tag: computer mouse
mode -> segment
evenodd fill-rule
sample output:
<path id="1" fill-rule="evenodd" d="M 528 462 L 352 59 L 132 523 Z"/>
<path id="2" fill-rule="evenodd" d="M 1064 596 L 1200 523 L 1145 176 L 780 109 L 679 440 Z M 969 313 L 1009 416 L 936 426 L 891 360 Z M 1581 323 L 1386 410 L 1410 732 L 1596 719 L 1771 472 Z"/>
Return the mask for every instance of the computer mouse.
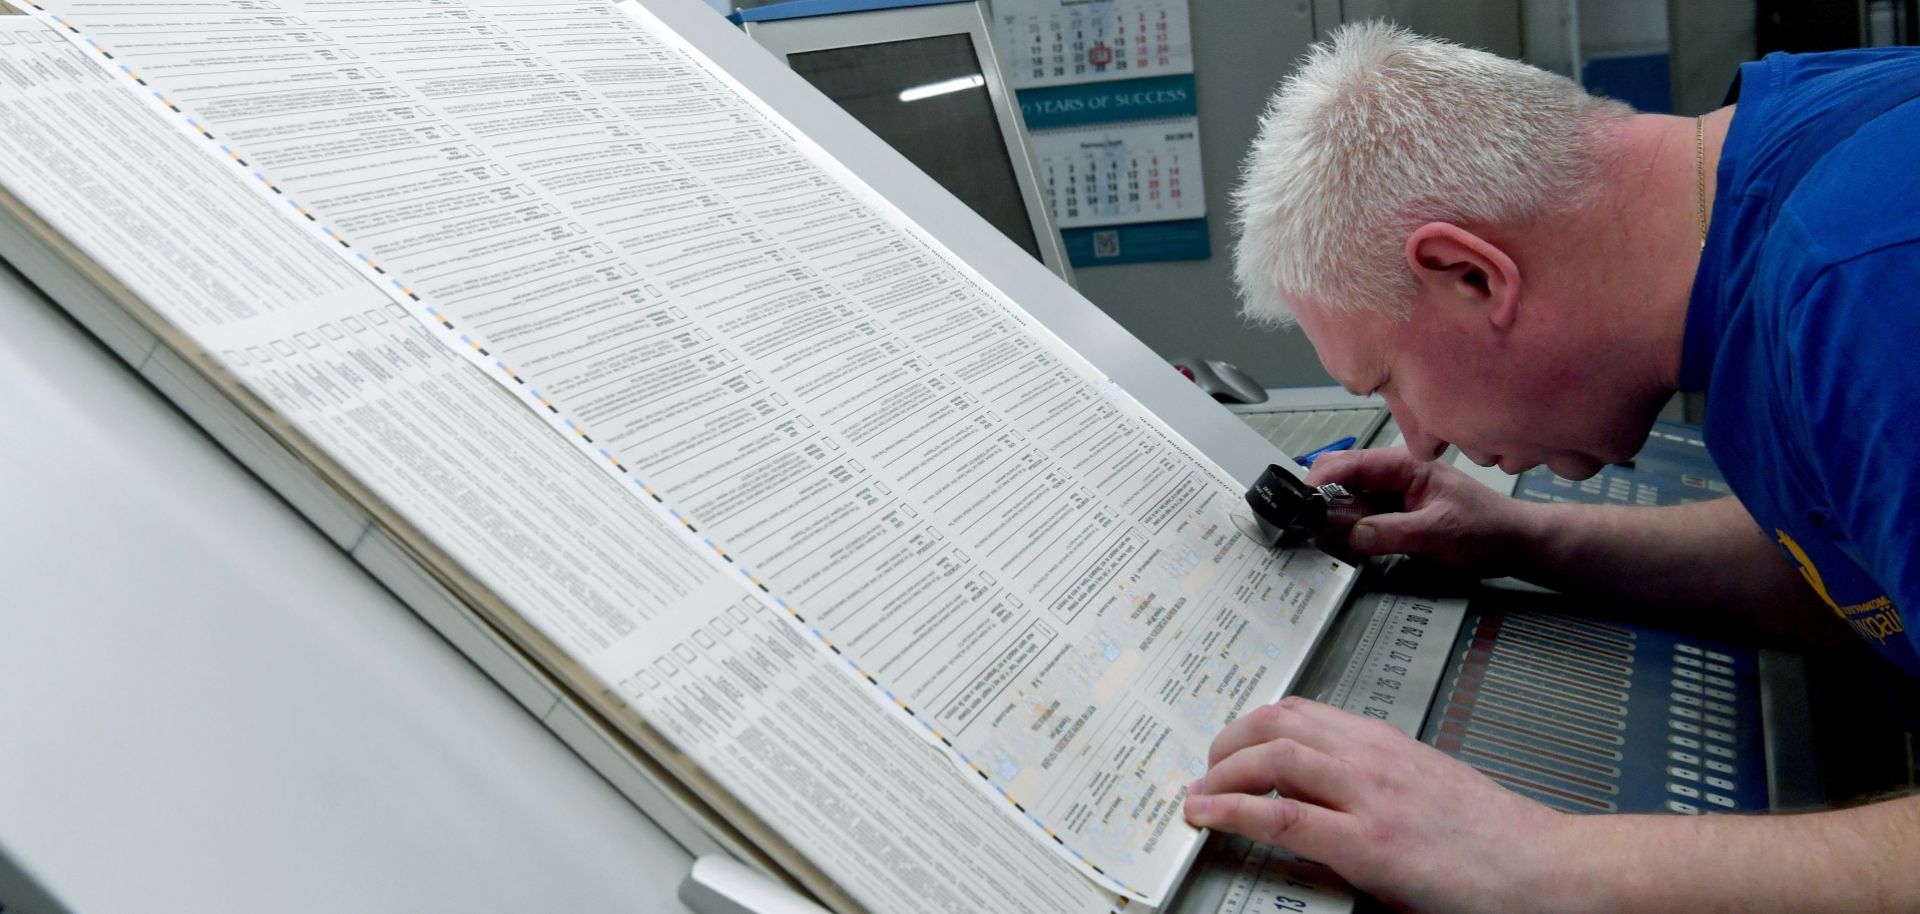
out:
<path id="1" fill-rule="evenodd" d="M 1268 395 L 1264 387 L 1239 367 L 1222 360 L 1185 357 L 1172 360 L 1172 364 L 1206 393 L 1221 402 L 1243 404 L 1259 403 L 1268 400 Z"/>

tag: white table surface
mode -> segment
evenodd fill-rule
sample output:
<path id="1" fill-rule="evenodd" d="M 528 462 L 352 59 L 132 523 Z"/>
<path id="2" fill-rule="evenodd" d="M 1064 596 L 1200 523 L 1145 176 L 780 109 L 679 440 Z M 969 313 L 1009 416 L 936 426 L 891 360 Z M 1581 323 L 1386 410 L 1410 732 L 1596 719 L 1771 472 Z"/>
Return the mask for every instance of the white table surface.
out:
<path id="1" fill-rule="evenodd" d="M 0 264 L 0 866 L 20 869 L 73 912 L 653 912 L 685 912 L 673 893 L 691 858 L 507 696 L 45 299 Z M 14 910 L 32 910 L 28 901 L 0 896 Z"/>

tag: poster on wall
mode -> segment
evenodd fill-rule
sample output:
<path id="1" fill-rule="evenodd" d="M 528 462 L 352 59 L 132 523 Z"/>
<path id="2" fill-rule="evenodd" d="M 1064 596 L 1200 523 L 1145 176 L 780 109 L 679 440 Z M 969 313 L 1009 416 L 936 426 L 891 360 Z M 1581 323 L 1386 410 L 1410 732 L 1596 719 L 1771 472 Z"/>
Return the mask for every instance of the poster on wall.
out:
<path id="1" fill-rule="evenodd" d="M 1200 160 L 1191 34 L 1186 0 L 991 0 L 1001 60 L 1019 100 L 1045 190 L 1074 267 L 1152 261 L 1206 259 L 1210 254 Z"/>

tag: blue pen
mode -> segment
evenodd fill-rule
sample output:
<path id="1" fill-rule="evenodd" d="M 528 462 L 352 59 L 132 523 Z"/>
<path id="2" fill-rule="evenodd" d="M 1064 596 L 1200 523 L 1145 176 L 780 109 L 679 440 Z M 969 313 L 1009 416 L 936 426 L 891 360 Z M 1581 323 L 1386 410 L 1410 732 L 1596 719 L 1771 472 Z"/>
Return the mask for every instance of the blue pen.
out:
<path id="1" fill-rule="evenodd" d="M 1295 462 L 1304 467 L 1310 468 L 1317 458 L 1327 453 L 1352 448 L 1356 443 L 1356 438 L 1352 436 L 1347 436 L 1303 455 L 1295 457 Z"/>

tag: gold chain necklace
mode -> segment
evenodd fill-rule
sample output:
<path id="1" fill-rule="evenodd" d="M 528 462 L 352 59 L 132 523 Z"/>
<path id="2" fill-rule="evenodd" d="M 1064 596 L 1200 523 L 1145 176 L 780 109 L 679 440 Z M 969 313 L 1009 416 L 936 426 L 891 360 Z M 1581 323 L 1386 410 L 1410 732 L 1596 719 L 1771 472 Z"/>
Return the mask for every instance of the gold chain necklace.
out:
<path id="1" fill-rule="evenodd" d="M 1704 143 L 1704 133 L 1703 118 L 1696 115 L 1696 210 L 1701 250 L 1704 250 L 1708 227 L 1708 217 L 1705 200 Z"/>

